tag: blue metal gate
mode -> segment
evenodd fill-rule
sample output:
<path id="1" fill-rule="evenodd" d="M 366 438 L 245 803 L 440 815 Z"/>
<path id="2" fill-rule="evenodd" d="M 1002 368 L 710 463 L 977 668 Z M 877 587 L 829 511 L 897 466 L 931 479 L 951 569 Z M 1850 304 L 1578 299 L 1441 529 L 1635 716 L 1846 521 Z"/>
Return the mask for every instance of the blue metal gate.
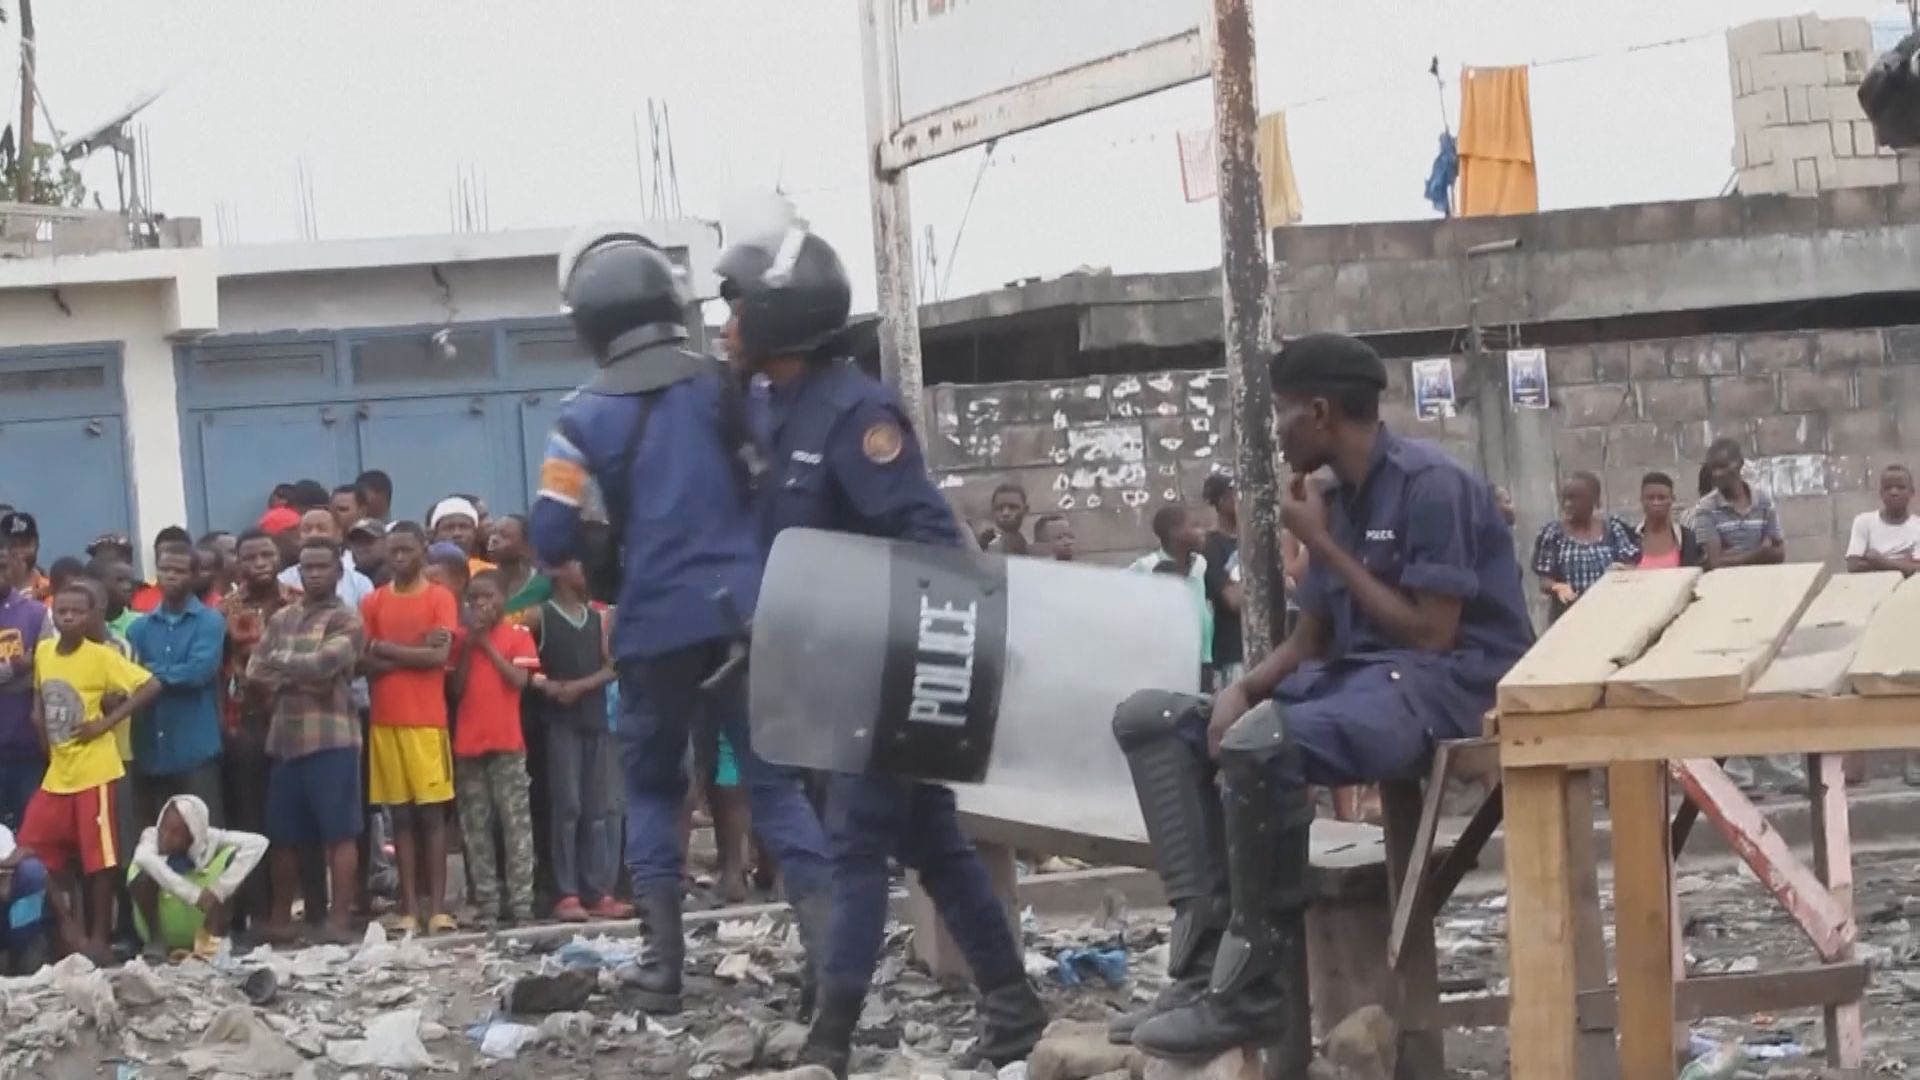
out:
<path id="1" fill-rule="evenodd" d="M 0 350 L 0 501 L 35 515 L 41 531 L 41 562 L 44 567 L 62 555 L 81 555 L 87 542 L 104 531 L 131 534 L 132 509 L 125 430 L 121 347 L 118 343 Z"/>
<path id="2" fill-rule="evenodd" d="M 435 326 L 351 330 L 328 334 L 212 337 L 177 350 L 189 514 L 195 529 L 243 529 L 258 520 L 274 484 L 309 478 L 331 485 L 350 481 L 363 469 L 382 469 L 395 481 L 395 517 L 422 518 L 433 501 L 453 491 L 478 495 L 499 514 L 521 510 L 532 500 L 542 443 L 562 397 L 591 373 L 592 365 L 561 318 L 454 325 L 437 341 Z"/>

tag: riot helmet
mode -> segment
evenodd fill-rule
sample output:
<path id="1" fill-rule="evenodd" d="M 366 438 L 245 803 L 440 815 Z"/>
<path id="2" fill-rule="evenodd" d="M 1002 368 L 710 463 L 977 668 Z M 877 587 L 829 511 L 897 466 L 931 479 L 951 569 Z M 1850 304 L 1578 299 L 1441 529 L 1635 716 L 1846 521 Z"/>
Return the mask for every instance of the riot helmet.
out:
<path id="1" fill-rule="evenodd" d="M 750 364 L 775 355 L 812 352 L 844 329 L 851 305 L 850 281 L 838 255 L 826 241 L 810 233 L 806 222 L 793 214 L 791 206 L 782 200 L 731 236 L 715 267 L 721 295 L 732 308 L 738 342 Z"/>
<path id="2" fill-rule="evenodd" d="M 603 366 L 646 346 L 687 339 L 686 310 L 692 299 L 680 271 L 657 245 L 637 231 L 612 227 L 589 227 L 574 234 L 559 259 L 559 286 L 564 307 L 580 340 Z"/>

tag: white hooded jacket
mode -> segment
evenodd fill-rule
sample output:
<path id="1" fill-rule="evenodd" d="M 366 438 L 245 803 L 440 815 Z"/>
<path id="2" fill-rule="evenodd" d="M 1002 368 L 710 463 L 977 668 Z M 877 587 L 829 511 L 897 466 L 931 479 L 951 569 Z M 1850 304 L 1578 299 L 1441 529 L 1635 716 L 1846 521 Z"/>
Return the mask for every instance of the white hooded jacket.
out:
<path id="1" fill-rule="evenodd" d="M 163 820 L 168 809 L 178 810 L 194 839 L 186 856 L 196 871 L 205 870 L 221 851 L 231 848 L 234 852 L 223 873 L 207 887 L 223 903 L 229 900 L 264 857 L 269 845 L 266 837 L 253 833 L 212 828 L 209 823 L 209 811 L 203 800 L 191 795 L 179 795 L 169 800 L 159 816 Z M 198 903 L 202 887 L 174 870 L 160 850 L 158 822 L 142 830 L 132 862 L 165 892 L 190 905 Z"/>

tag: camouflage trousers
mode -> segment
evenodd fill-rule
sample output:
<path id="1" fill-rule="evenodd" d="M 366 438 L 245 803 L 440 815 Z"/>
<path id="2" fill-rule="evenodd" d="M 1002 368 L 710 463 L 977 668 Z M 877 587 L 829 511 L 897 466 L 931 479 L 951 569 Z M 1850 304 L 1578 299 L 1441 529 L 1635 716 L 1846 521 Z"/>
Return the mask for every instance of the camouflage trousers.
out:
<path id="1" fill-rule="evenodd" d="M 532 918 L 535 865 L 526 756 L 521 752 L 495 752 L 473 757 L 455 758 L 456 794 L 471 901 L 485 917 L 498 917 L 502 885 L 495 858 L 493 830 L 497 818 L 504 839 L 506 892 L 512 916 L 520 921 Z"/>

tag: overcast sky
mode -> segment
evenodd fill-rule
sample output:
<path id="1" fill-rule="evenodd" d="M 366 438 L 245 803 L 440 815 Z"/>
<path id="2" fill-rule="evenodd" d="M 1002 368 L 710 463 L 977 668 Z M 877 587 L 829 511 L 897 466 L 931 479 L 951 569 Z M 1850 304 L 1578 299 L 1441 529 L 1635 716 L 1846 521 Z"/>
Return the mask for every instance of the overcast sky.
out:
<path id="1" fill-rule="evenodd" d="M 216 221 L 238 224 L 225 243 L 299 238 L 298 166 L 305 161 L 321 238 L 446 232 L 459 171 L 482 177 L 493 229 L 562 225 L 641 213 L 633 122 L 645 132 L 648 98 L 670 103 L 681 203 L 689 213 L 713 218 L 738 191 L 782 186 L 855 272 L 857 305 L 871 306 L 872 270 L 858 27 L 854 0 L 525 1 L 221 0 L 42 0 L 37 9 L 42 87 L 55 121 L 68 133 L 104 119 L 146 90 L 165 90 L 145 113 L 157 209 L 204 218 L 208 243 L 221 242 Z M 1877 0 L 1477 0 L 1473 2 L 1254 0 L 1262 108 L 1286 106 L 1307 224 L 1432 217 L 1421 193 L 1441 127 L 1441 97 L 1426 69 L 1439 56 L 1447 115 L 1458 130 L 1458 68 L 1601 55 L 1535 69 L 1531 89 L 1543 209 L 1713 196 L 1729 182 L 1732 127 L 1723 29 L 1737 21 L 1816 8 L 1824 15 L 1887 15 L 1900 7 Z M 1209 122 L 1209 87 L 1203 82 L 1003 142 L 983 172 L 980 149 L 911 170 L 916 246 L 930 230 L 944 280 L 924 289 L 954 297 L 1089 264 L 1126 272 L 1193 269 L 1218 263 L 1216 205 L 1183 201 L 1174 134 Z M 87 179 L 113 205 L 113 173 L 104 158 L 88 167 Z M 15 116 L 18 87 L 6 86 L 0 101 Z"/>

